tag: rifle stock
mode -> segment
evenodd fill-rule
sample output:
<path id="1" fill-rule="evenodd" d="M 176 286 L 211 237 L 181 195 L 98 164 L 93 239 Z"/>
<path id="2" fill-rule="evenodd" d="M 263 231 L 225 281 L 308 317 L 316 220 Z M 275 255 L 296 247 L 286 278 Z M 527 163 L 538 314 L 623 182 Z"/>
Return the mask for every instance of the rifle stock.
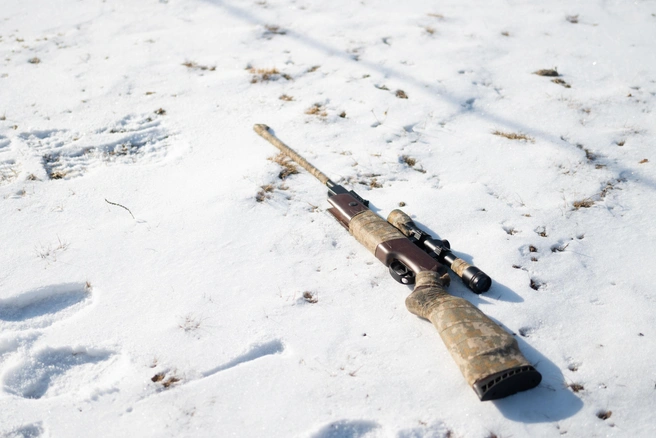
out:
<path id="1" fill-rule="evenodd" d="M 482 401 L 497 399 L 537 386 L 541 380 L 541 376 L 521 353 L 517 342 L 514 337 L 503 329 L 465 299 L 448 294 L 443 287 L 440 279 L 433 271 L 421 271 L 417 276 L 414 290 L 406 299 L 405 304 L 409 311 L 432 322 L 467 382 L 474 390 Z"/>

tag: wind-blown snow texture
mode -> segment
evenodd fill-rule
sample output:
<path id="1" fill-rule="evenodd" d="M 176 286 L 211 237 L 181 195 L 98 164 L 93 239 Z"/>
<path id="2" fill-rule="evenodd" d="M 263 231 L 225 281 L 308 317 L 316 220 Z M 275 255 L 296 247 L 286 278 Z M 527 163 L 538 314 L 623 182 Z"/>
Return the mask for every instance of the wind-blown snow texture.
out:
<path id="1" fill-rule="evenodd" d="M 0 212 L 2 228 L 0 292 L 0 435 L 38 437 L 88 436 L 391 437 L 654 436 L 656 403 L 656 306 L 653 290 L 655 255 L 656 1 L 385 1 L 89 0 L 3 0 L 0 14 Z M 264 123 L 331 178 L 358 191 L 383 217 L 399 205 L 431 233 L 449 239 L 457 254 L 488 272 L 496 282 L 486 295 L 474 296 L 454 277 L 449 291 L 467 299 L 517 336 L 521 349 L 545 377 L 539 388 L 498 401 L 481 403 L 465 382 L 431 324 L 410 314 L 403 305 L 409 289 L 401 285 L 326 212 L 325 188 L 304 171 L 281 179 L 274 148 L 252 132 L 254 123 Z M 551 68 L 558 77 L 534 74 Z"/>

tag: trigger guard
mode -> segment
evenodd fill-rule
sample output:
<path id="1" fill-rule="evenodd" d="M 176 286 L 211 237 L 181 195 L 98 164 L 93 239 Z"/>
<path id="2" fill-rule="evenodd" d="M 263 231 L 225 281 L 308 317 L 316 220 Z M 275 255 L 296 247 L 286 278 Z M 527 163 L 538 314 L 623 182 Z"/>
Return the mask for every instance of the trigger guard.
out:
<path id="1" fill-rule="evenodd" d="M 393 279 L 402 284 L 410 285 L 415 283 L 415 273 L 402 263 L 398 260 L 394 260 L 389 266 L 389 272 Z"/>

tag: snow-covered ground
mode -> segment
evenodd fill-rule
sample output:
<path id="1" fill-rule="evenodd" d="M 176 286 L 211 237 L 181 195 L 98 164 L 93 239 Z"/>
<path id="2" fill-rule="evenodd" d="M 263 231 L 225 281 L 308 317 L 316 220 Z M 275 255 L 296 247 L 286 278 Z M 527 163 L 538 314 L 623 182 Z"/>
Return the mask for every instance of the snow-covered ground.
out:
<path id="1" fill-rule="evenodd" d="M 615 0 L 563 1 L 481 1 L 139 0 L 2 0 L 0 18 L 0 435 L 32 437 L 106 436 L 391 437 L 655 436 L 656 432 L 656 306 L 653 283 L 655 268 L 656 2 Z M 476 297 L 454 277 L 449 292 L 469 300 L 515 335 L 522 350 L 544 376 L 540 387 L 499 401 L 481 403 L 463 378 L 431 324 L 407 312 L 403 301 L 411 289 L 393 281 L 385 268 L 326 212 L 325 188 L 304 170 L 280 180 L 281 166 L 270 159 L 277 151 L 252 131 L 254 123 L 264 123 L 335 181 L 357 190 L 382 217 L 399 205 L 431 233 L 449 239 L 457 254 L 489 273 L 496 283 L 488 293 Z M 534 74 L 556 68 L 558 77 Z"/>

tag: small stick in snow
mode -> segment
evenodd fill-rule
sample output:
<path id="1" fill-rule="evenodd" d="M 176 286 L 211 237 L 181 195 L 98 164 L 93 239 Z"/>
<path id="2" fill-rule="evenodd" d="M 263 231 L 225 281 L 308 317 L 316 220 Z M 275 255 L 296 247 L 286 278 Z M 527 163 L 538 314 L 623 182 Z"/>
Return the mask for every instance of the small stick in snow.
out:
<path id="1" fill-rule="evenodd" d="M 122 208 L 128 211 L 132 217 L 132 218 L 136 220 L 136 219 L 130 210 L 126 207 L 120 204 L 109 201 L 105 198 L 105 201 L 109 204 L 117 206 Z"/>

